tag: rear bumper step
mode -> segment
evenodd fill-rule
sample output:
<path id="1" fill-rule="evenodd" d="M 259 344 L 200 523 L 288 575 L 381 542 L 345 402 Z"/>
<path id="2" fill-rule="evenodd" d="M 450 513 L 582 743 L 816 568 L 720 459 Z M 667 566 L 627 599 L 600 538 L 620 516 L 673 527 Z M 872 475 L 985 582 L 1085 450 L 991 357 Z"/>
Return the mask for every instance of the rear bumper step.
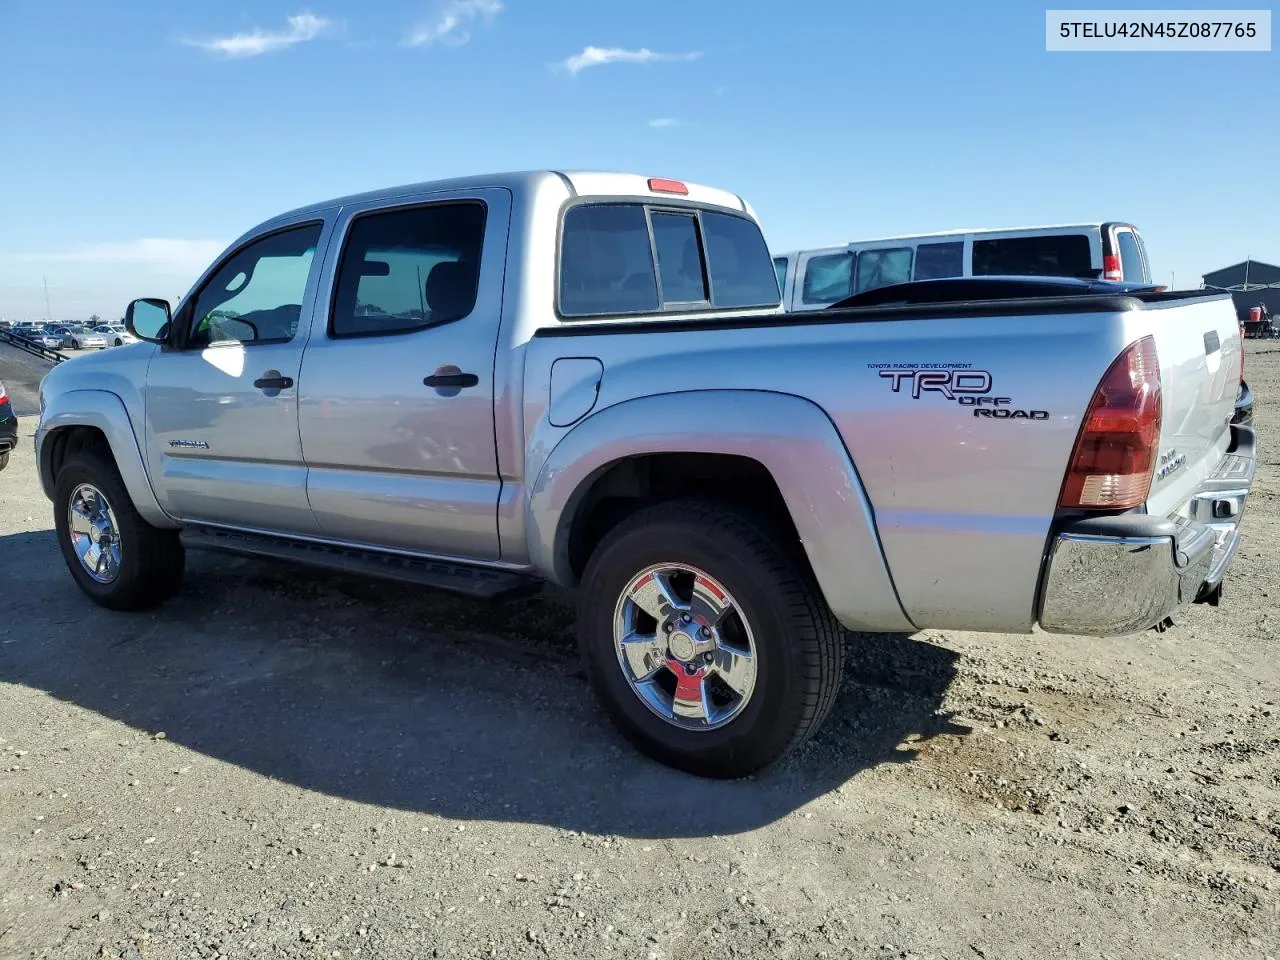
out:
<path id="1" fill-rule="evenodd" d="M 400 581 L 482 600 L 507 600 L 530 595 L 541 589 L 543 581 L 514 572 L 437 559 L 423 558 L 310 541 L 206 527 L 189 527 L 182 532 L 182 541 L 187 548 L 244 556 L 287 561 L 347 574 Z"/>
<path id="2" fill-rule="evenodd" d="M 1048 632 L 1095 636 L 1123 636 L 1164 624 L 1180 607 L 1193 602 L 1218 603 L 1221 584 L 1239 545 L 1239 528 L 1253 478 L 1256 458 L 1256 438 L 1251 427 L 1232 425 L 1233 443 L 1213 475 L 1203 482 L 1183 513 L 1170 518 L 1128 514 L 1094 517 L 1068 522 L 1054 536 L 1039 611 L 1040 626 Z"/>

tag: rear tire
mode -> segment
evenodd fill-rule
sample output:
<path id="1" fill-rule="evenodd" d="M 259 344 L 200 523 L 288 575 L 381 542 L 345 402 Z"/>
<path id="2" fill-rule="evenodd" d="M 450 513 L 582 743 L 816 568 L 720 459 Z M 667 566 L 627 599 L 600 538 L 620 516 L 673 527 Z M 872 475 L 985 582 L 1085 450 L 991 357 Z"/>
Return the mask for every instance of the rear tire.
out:
<path id="1" fill-rule="evenodd" d="M 635 747 L 660 762 L 699 776 L 736 779 L 761 770 L 801 744 L 819 728 L 836 700 L 845 654 L 843 631 L 825 603 L 799 549 L 788 549 L 745 515 L 698 500 L 661 503 L 636 512 L 607 534 L 591 556 L 581 586 L 578 625 L 580 652 L 594 690 L 608 715 Z M 726 600 L 735 610 L 722 621 L 730 625 L 711 633 L 699 630 L 698 604 L 689 570 L 699 571 L 717 603 Z M 654 570 L 694 615 L 692 623 L 679 611 L 663 619 L 642 612 L 654 604 L 644 577 Z M 752 651 L 748 682 L 722 689 L 714 676 L 700 682 L 694 673 L 717 673 L 724 650 Z M 635 670 L 635 648 L 619 644 L 617 635 L 654 637 L 644 643 L 643 670 Z M 687 684 L 717 684 L 715 701 L 705 693 L 691 713 Z M 706 635 L 708 653 L 691 654 L 690 643 Z M 639 677 L 651 664 L 657 665 L 648 681 Z M 751 687 L 747 696 L 735 699 L 737 687 Z M 677 579 L 687 574 L 690 587 L 682 588 Z M 746 640 L 730 640 L 730 628 Z M 658 603 L 662 610 L 676 610 L 670 604 Z"/>
<path id="2" fill-rule="evenodd" d="M 93 602 L 112 610 L 139 610 L 153 607 L 174 595 L 181 587 L 185 564 L 185 552 L 177 531 L 156 528 L 147 523 L 136 510 L 112 458 L 96 447 L 71 452 L 55 478 L 54 517 L 59 546 L 72 577 Z M 77 544 L 84 548 L 87 539 L 98 550 L 89 557 L 107 554 L 96 574 L 90 571 L 93 561 L 82 561 Z M 87 513 L 97 520 L 89 534 L 73 530 L 71 516 L 75 512 L 78 525 L 83 528 Z"/>

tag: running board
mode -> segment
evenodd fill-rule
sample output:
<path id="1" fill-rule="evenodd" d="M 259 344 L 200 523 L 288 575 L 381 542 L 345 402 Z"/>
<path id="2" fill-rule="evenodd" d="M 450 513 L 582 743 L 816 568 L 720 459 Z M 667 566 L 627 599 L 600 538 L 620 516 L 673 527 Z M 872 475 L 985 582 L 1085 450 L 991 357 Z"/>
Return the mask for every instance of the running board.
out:
<path id="1" fill-rule="evenodd" d="M 542 581 L 519 573 L 443 560 L 428 559 L 289 538 L 204 527 L 188 527 L 180 536 L 186 548 L 250 557 L 283 560 L 346 574 L 407 582 L 480 600 L 507 600 L 530 595 L 541 589 Z"/>

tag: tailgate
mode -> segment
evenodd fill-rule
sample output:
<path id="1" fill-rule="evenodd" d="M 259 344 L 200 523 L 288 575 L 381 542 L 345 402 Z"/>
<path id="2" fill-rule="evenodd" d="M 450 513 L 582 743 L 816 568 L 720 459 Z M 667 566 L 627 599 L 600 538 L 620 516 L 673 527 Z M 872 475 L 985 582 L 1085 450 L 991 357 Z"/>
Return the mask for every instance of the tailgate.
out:
<path id="1" fill-rule="evenodd" d="M 1165 305 L 1150 304 L 1130 318 L 1143 317 L 1144 332 L 1154 335 L 1160 367 L 1162 398 L 1162 424 L 1160 442 L 1147 506 L 1150 514 L 1167 516 L 1179 510 L 1217 466 L 1231 441 L 1229 426 L 1239 389 L 1243 344 L 1234 306 L 1229 296 L 1173 301 Z"/>

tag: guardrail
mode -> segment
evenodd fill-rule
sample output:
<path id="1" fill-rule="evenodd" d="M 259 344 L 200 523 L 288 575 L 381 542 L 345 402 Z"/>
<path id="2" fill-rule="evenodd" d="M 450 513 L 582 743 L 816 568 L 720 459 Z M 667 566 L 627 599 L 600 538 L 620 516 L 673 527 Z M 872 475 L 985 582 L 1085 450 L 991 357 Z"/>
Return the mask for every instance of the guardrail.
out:
<path id="1" fill-rule="evenodd" d="M 54 364 L 70 359 L 68 355 L 46 347 L 34 341 L 5 330 L 0 330 L 0 342 L 8 343 L 17 348 Z"/>

